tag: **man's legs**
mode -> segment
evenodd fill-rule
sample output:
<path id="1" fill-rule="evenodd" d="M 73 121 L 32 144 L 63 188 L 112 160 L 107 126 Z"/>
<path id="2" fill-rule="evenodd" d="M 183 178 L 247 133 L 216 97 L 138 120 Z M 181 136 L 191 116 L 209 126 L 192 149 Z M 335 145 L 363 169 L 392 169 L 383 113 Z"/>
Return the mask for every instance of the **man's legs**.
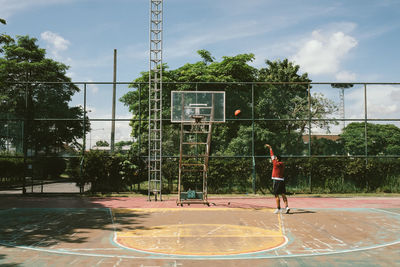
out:
<path id="1" fill-rule="evenodd" d="M 277 209 L 280 209 L 280 200 L 279 195 L 275 195 L 276 203 L 276 205 Z"/>
<path id="2" fill-rule="evenodd" d="M 280 211 L 280 199 L 278 193 L 277 195 L 275 195 L 277 209 L 273 212 L 276 214 Z"/>
<path id="3" fill-rule="evenodd" d="M 282 198 L 285 204 L 285 207 L 288 207 L 288 202 L 287 198 L 285 194 L 282 194 Z"/>
<path id="4" fill-rule="evenodd" d="M 282 194 L 282 198 L 285 204 L 285 213 L 289 213 L 290 210 L 288 206 L 288 202 L 287 198 L 285 194 Z"/>

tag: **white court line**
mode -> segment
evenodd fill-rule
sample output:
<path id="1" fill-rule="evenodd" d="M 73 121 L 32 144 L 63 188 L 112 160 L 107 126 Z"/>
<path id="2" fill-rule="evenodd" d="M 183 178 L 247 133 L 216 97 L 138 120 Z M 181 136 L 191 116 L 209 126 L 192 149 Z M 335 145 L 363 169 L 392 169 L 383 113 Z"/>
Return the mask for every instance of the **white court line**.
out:
<path id="1" fill-rule="evenodd" d="M 397 213 L 384 210 L 375 208 L 370 208 L 370 209 L 378 211 L 383 212 L 390 214 L 396 215 L 400 215 L 400 213 Z"/>
<path id="2" fill-rule="evenodd" d="M 282 234 L 285 236 L 286 234 L 286 232 L 283 219 L 282 214 L 283 213 L 279 213 L 280 220 L 279 221 L 281 225 Z"/>
<path id="3" fill-rule="evenodd" d="M 320 256 L 324 256 L 337 254 L 350 253 L 364 251 L 386 247 L 394 245 L 400 244 L 400 240 L 398 240 L 393 242 L 379 245 L 361 248 L 352 249 L 322 253 L 299 254 L 279 255 L 254 255 L 254 252 L 253 255 L 217 256 L 212 257 L 210 256 L 203 257 L 186 255 L 179 256 L 175 255 L 169 256 L 140 256 L 120 255 L 98 254 L 84 253 L 80 253 L 69 251 L 54 250 L 37 248 L 33 247 L 25 246 L 19 246 L 1 243 L 0 245 L 4 246 L 11 247 L 28 250 L 50 253 L 69 255 L 95 257 L 114 258 L 137 259 L 149 259 L 172 260 L 170 259 L 187 260 L 239 260 L 262 259 L 287 258 L 305 257 Z"/>

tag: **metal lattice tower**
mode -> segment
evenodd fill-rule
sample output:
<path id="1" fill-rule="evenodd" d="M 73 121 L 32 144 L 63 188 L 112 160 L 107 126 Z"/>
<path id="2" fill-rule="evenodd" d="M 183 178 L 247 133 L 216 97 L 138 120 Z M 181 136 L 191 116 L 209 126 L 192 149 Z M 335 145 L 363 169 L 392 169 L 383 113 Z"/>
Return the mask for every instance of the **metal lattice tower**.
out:
<path id="1" fill-rule="evenodd" d="M 149 119 L 148 162 L 149 166 L 148 171 L 148 200 L 151 201 L 151 195 L 153 194 L 155 200 L 162 200 L 162 195 L 161 191 L 162 185 L 162 51 L 163 13 L 162 9 L 163 5 L 163 0 L 150 0 L 150 31 L 149 35 L 150 39 L 149 75 Z"/>

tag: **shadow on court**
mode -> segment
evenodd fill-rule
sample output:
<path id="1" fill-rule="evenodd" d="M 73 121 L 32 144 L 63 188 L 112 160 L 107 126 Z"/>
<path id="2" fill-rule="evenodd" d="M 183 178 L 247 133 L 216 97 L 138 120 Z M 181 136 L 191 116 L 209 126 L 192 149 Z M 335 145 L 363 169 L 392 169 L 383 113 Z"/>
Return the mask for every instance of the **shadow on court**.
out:
<path id="1" fill-rule="evenodd" d="M 60 243 L 73 245 L 74 244 L 93 242 L 93 233 L 97 231 L 104 231 L 113 232 L 115 228 L 112 222 L 112 218 L 109 209 L 104 209 L 100 208 L 90 209 L 62 208 L 33 208 L 29 209 L 23 208 L 0 210 L 0 242 L 4 245 L 21 246 L 48 247 L 55 246 Z M 137 225 L 135 220 L 148 216 L 145 214 L 126 213 L 118 215 L 118 228 L 115 230 L 121 230 L 146 229 L 141 225 Z"/>
<path id="2" fill-rule="evenodd" d="M 315 211 L 313 211 L 301 209 L 291 209 L 289 213 L 288 213 L 289 215 L 294 214 L 292 215 L 299 214 L 313 214 L 317 212 Z"/>
<path id="3" fill-rule="evenodd" d="M 6 264 L 1 264 L 2 267 L 17 267 L 22 266 L 21 264 L 13 263 L 4 263 Z M 0 254 L 0 264 L 5 258 L 6 260 L 6 255 Z"/>

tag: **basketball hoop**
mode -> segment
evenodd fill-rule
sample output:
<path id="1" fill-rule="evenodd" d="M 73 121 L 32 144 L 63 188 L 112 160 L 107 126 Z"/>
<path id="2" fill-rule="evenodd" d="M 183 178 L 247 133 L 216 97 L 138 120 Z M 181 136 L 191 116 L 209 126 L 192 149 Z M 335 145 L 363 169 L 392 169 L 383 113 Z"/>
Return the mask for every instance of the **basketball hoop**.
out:
<path id="1" fill-rule="evenodd" d="M 192 115 L 190 116 L 192 120 L 191 123 L 191 130 L 194 131 L 203 131 L 206 125 L 202 124 L 202 122 L 205 117 L 204 115 Z"/>
<path id="2" fill-rule="evenodd" d="M 192 115 L 191 118 L 194 119 L 195 124 L 196 123 L 201 123 L 201 122 L 204 118 L 206 116 L 202 115 Z"/>

